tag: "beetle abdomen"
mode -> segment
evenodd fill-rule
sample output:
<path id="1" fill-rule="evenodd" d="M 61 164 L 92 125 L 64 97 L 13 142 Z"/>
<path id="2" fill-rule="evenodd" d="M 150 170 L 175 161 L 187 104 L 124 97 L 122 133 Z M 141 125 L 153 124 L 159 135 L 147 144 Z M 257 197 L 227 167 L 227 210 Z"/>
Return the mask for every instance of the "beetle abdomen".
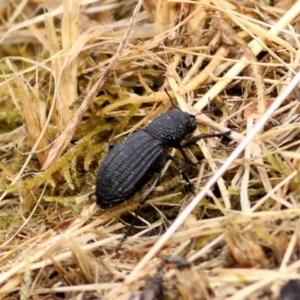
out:
<path id="1" fill-rule="evenodd" d="M 105 159 L 100 168 L 97 177 L 96 192 L 97 204 L 102 208 L 109 208 L 115 206 L 131 197 L 134 193 L 142 188 L 144 184 L 148 182 L 154 174 L 160 170 L 164 164 L 166 148 L 164 146 L 161 141 L 153 137 L 142 129 L 120 143 L 114 146 Z"/>

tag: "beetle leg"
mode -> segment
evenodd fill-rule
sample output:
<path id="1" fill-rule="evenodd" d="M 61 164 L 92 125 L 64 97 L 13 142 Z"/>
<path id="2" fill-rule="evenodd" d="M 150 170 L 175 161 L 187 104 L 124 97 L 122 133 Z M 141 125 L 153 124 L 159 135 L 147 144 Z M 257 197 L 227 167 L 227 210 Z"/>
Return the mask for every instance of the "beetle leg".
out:
<path id="1" fill-rule="evenodd" d="M 183 178 L 187 183 L 192 193 L 195 194 L 193 186 L 184 170 L 179 160 L 178 160 L 172 156 L 170 156 L 169 154 L 168 159 L 171 159 L 176 165 L 180 173 Z"/>
<path id="2" fill-rule="evenodd" d="M 117 255 L 122 245 L 129 235 L 134 226 L 135 222 L 137 219 L 140 213 L 142 207 L 148 199 L 152 192 L 154 191 L 158 184 L 161 178 L 162 172 L 162 170 L 161 170 L 151 186 L 141 200 L 140 200 L 139 204 L 134 213 L 134 216 L 129 228 L 127 229 L 119 243 L 119 244 L 116 249 L 116 251 Z"/>
<path id="3" fill-rule="evenodd" d="M 232 130 L 230 130 L 228 131 L 223 133 L 207 134 L 202 134 L 194 136 L 189 139 L 180 146 L 183 147 L 188 147 L 195 144 L 195 143 L 201 139 L 215 137 L 221 137 L 230 135 L 230 134 Z"/>
<path id="4" fill-rule="evenodd" d="M 154 191 L 158 184 L 161 178 L 162 172 L 162 170 L 161 170 L 158 175 L 157 177 L 151 186 L 148 190 L 147 192 L 140 201 L 139 204 L 139 208 L 138 206 L 139 210 L 144 203 L 145 205 L 145 203 L 148 199 L 152 192 Z"/>
<path id="5" fill-rule="evenodd" d="M 185 151 L 183 150 L 183 146 L 181 146 L 177 148 L 181 153 L 185 160 L 185 162 L 191 165 L 196 166 L 200 163 L 201 163 L 200 161 L 196 162 L 196 163 L 191 160 L 187 155 Z"/>
<path id="6" fill-rule="evenodd" d="M 231 130 L 224 133 L 208 134 L 202 134 L 192 137 L 189 139 L 184 143 L 178 147 L 177 148 L 181 153 L 185 160 L 185 162 L 194 166 L 196 166 L 201 163 L 201 161 L 193 162 L 187 155 L 183 149 L 184 148 L 188 147 L 195 144 L 198 141 L 203 138 L 217 137 L 228 136 L 231 132 Z"/>

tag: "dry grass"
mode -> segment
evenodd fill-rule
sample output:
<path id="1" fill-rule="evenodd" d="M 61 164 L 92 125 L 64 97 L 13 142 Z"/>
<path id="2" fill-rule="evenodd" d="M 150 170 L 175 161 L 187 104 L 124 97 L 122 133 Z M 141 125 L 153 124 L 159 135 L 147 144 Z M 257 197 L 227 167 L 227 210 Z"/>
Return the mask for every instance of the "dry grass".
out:
<path id="1" fill-rule="evenodd" d="M 264 1 L 242 2 L 212 0 L 200 3 L 188 1 L 62 1 L 25 1 L 0 1 L 1 72 L 0 77 L 0 208 L 0 299 L 159 299 L 160 282 L 163 286 L 163 299 L 277 299 L 280 287 L 289 279 L 300 279 L 300 230 L 300 176 L 298 172 L 300 155 L 299 82 L 299 27 L 300 1 L 276 0 L 273 6 Z M 195 197 L 183 188 L 183 181 L 172 164 L 167 164 L 161 183 L 142 211 L 133 235 L 127 239 L 117 257 L 115 251 L 123 232 L 133 219 L 133 212 L 147 187 L 129 201 L 113 209 L 102 212 L 88 196 L 94 191 L 97 170 L 108 150 L 109 142 L 114 144 L 172 106 L 163 88 L 168 89 L 183 110 L 196 113 L 203 109 L 224 104 L 218 114 L 198 115 L 198 131 L 211 132 L 233 130 L 229 139 L 203 139 L 188 153 L 196 159 L 203 157 L 203 163 L 197 167 L 187 167 L 191 179 L 199 193 Z"/>

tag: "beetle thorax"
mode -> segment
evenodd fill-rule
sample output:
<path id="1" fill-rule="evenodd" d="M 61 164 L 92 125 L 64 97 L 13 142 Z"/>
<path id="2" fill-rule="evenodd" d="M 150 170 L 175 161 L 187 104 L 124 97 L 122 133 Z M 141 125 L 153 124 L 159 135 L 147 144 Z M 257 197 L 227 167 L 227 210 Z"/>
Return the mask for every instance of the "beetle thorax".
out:
<path id="1" fill-rule="evenodd" d="M 177 145 L 189 134 L 193 132 L 196 128 L 196 121 L 195 116 L 188 113 L 177 110 L 171 110 L 158 117 L 148 124 L 148 125 L 145 129 L 146 133 L 147 132 L 157 139 L 161 141 L 165 144 L 171 146 Z"/>

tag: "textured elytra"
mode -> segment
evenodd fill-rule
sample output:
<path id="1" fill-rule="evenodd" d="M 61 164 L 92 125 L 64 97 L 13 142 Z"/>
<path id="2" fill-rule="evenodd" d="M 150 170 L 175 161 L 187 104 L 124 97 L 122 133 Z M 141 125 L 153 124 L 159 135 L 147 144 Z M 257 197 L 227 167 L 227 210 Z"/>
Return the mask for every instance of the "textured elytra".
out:
<path id="1" fill-rule="evenodd" d="M 169 147 L 179 147 L 181 142 L 187 135 L 195 130 L 196 126 L 196 120 L 194 116 L 190 114 L 176 110 L 171 110 L 154 119 L 144 130 L 138 131 L 112 148 L 103 162 L 100 168 L 97 176 L 96 191 L 97 204 L 104 209 L 113 207 L 121 203 L 131 197 L 135 192 L 139 190 L 152 178 L 154 174 L 159 172 L 164 165 Z"/>

